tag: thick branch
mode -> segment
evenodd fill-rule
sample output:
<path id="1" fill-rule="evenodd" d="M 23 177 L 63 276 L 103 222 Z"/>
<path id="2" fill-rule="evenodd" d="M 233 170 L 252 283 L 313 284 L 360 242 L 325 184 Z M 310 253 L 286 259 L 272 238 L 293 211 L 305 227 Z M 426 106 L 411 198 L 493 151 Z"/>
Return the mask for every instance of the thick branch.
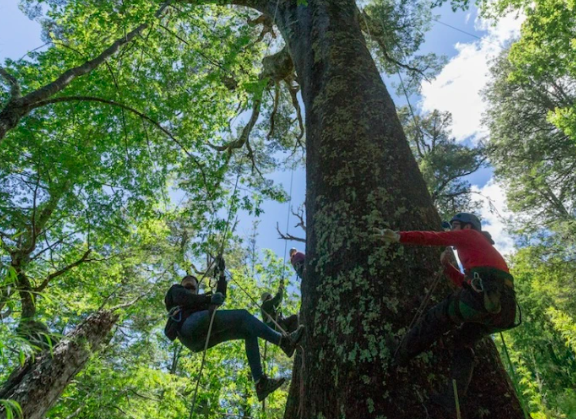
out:
<path id="1" fill-rule="evenodd" d="M 13 97 L 5 108 L 0 111 L 0 140 L 5 136 L 8 131 L 16 127 L 21 118 L 28 114 L 35 106 L 38 102 L 45 101 L 50 97 L 66 88 L 71 82 L 77 78 L 89 73 L 99 66 L 118 51 L 121 46 L 130 42 L 144 30 L 149 26 L 149 23 L 143 23 L 130 32 L 122 36 L 95 58 L 85 62 L 81 65 L 68 70 L 63 73 L 55 80 L 32 92 L 15 100 Z M 160 17 L 169 5 L 170 0 L 160 6 L 154 17 Z M 19 89 L 14 91 L 15 88 L 13 82 L 15 80 L 12 76 L 11 88 L 13 93 L 18 93 Z M 1 70 L 2 77 L 7 78 L 7 73 L 3 70 Z"/>
<path id="2" fill-rule="evenodd" d="M 273 38 L 276 39 L 276 34 L 274 31 L 273 26 L 274 22 L 270 16 L 263 14 L 258 17 L 259 18 L 253 19 L 248 19 L 247 24 L 250 26 L 256 26 L 262 23 L 262 30 L 256 42 L 261 42 L 266 34 L 270 33 Z"/>
<path id="3" fill-rule="evenodd" d="M 293 215 L 297 217 L 299 219 L 299 223 L 296 224 L 295 227 L 300 227 L 305 231 L 306 231 L 306 227 L 304 219 L 304 212 L 302 208 L 301 206 L 296 213 L 295 211 L 291 211 Z"/>
<path id="4" fill-rule="evenodd" d="M 19 403 L 22 409 L 22 417 L 29 419 L 42 419 L 46 413 L 58 400 L 66 387 L 83 368 L 91 355 L 109 341 L 111 336 L 110 332 L 118 319 L 117 315 L 105 310 L 93 314 L 84 321 L 71 333 L 59 342 L 51 352 L 46 351 L 35 358 L 28 358 L 22 367 L 16 369 L 0 387 L 0 399 L 10 399 Z"/>
<path id="5" fill-rule="evenodd" d="M 238 139 L 230 142 L 221 146 L 215 145 L 211 143 L 208 143 L 210 147 L 217 151 L 224 152 L 222 151 L 227 151 L 231 152 L 232 150 L 241 148 L 249 141 L 249 137 L 259 117 L 262 103 L 262 95 L 260 94 L 256 99 L 255 97 L 252 111 L 252 115 L 249 121 L 245 127 L 244 127 L 240 136 Z"/>
<path id="6" fill-rule="evenodd" d="M 90 72 L 102 64 L 119 50 L 121 46 L 130 42 L 144 30 L 149 26 L 149 23 L 143 23 L 130 32 L 118 39 L 98 56 L 94 59 L 90 60 L 79 66 L 68 70 L 54 81 L 27 95 L 23 99 L 23 105 L 28 106 L 40 101 L 44 100 L 61 91 L 75 79 Z M 153 17 L 157 18 L 160 17 L 169 5 L 169 2 L 165 2 L 160 7 Z"/>
<path id="7" fill-rule="evenodd" d="M 266 87 L 260 92 L 256 93 L 253 104 L 253 113 L 248 123 L 244 128 L 239 138 L 226 144 L 220 146 L 209 143 L 209 146 L 216 150 L 221 152 L 226 151 L 231 152 L 232 150 L 241 148 L 245 145 L 247 146 L 249 155 L 253 162 L 255 168 L 254 156 L 249 143 L 249 137 L 259 117 L 261 108 L 264 91 L 273 85 L 276 86 L 274 105 L 270 130 L 268 134 L 268 138 L 273 134 L 274 126 L 274 117 L 277 111 L 278 102 L 280 93 L 278 83 L 285 80 L 289 85 L 290 92 L 299 118 L 301 133 L 303 136 L 303 128 L 297 100 L 294 91 L 291 87 L 291 82 L 294 78 L 294 64 L 286 46 L 280 51 L 270 56 L 264 57 L 263 62 L 263 69 L 259 76 L 260 80 L 268 80 Z"/>

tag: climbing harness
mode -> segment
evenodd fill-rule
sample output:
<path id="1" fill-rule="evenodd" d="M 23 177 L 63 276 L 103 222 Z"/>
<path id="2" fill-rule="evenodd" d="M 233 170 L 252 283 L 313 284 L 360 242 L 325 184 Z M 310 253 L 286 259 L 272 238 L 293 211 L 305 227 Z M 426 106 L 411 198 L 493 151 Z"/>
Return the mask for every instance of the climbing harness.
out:
<path id="1" fill-rule="evenodd" d="M 168 317 L 174 321 L 178 323 L 182 320 L 182 307 L 180 306 L 175 306 L 171 308 L 168 314 Z"/>
<path id="2" fill-rule="evenodd" d="M 479 272 L 474 272 L 473 276 L 474 277 L 470 279 L 469 284 L 472 289 L 476 292 L 479 293 L 484 292 L 484 285 L 482 279 L 478 273 Z"/>

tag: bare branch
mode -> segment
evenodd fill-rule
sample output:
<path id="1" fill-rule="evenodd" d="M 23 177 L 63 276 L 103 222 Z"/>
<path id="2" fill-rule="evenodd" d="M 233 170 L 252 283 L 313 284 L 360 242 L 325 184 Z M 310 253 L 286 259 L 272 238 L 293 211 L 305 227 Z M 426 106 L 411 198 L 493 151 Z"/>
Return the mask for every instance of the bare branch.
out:
<path id="1" fill-rule="evenodd" d="M 291 210 L 292 214 L 298 218 L 299 219 L 299 223 L 294 226 L 296 227 L 300 227 L 305 231 L 306 231 L 306 227 L 304 219 L 304 211 L 302 207 L 299 207 L 296 213 L 294 210 Z"/>
<path id="2" fill-rule="evenodd" d="M 293 78 L 285 80 L 286 85 L 287 84 L 292 101 L 292 104 L 295 109 L 300 132 L 296 139 L 297 145 L 304 149 L 304 147 L 301 141 L 305 133 L 305 130 L 302 115 L 301 109 L 300 105 L 298 101 L 297 94 L 300 89 L 298 84 L 294 85 L 292 84 Z"/>
<path id="3" fill-rule="evenodd" d="M 277 113 L 280 99 L 280 86 L 276 81 L 275 86 L 274 103 L 272 112 L 270 118 L 270 126 L 269 131 L 267 135 L 267 140 L 271 140 L 270 139 L 273 134 L 275 125 L 275 117 Z"/>
<path id="4" fill-rule="evenodd" d="M 280 231 L 278 223 L 277 224 L 276 228 L 280 237 L 278 238 L 285 240 L 289 240 L 301 242 L 306 243 L 306 240 L 302 238 L 296 237 L 289 234 L 284 234 Z"/>

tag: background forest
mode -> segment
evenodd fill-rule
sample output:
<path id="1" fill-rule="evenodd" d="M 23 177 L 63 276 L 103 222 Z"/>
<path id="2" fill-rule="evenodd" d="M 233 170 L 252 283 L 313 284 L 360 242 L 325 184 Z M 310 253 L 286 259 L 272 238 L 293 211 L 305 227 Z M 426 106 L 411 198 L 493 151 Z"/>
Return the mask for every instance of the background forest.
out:
<path id="1" fill-rule="evenodd" d="M 294 213 L 285 229 L 282 213 L 278 234 L 297 243 L 306 235 L 305 208 L 292 204 L 291 190 L 272 180 L 277 173 L 303 169 L 306 137 L 300 84 L 273 19 L 248 8 L 179 1 L 21 0 L 21 10 L 42 25 L 43 48 L 0 63 L 0 406 L 0 417 L 21 417 L 21 407 L 8 398 L 17 372 L 55 357 L 64 346 L 75 355 L 61 364 L 73 373 L 52 402 L 45 418 L 187 418 L 198 379 L 197 418 L 282 418 L 288 394 L 287 386 L 258 404 L 241 341 L 209 349 L 201 378 L 199 372 L 201 357 L 162 335 L 166 316 L 163 299 L 167 289 L 189 271 L 204 277 L 203 290 L 209 290 L 211 259 L 223 246 L 230 280 L 225 309 L 244 308 L 259 316 L 258 302 L 262 291 L 275 292 L 281 280 L 288 282 L 283 308 L 285 315 L 300 309 L 300 285 L 284 255 L 258 247 L 258 218 L 269 200 L 282 203 Z M 514 15 L 523 21 L 520 33 L 489 64 L 490 80 L 483 93 L 487 111 L 482 115 L 486 136 L 462 143 L 452 132 L 455 116 L 446 111 L 413 106 L 426 84 L 441 71 L 447 60 L 436 54 L 419 52 L 441 2 L 406 0 L 357 2 L 359 25 L 384 80 L 400 75 L 397 91 L 407 102 L 396 111 L 438 213 L 446 219 L 456 212 L 481 210 L 469 176 L 489 167 L 506 196 L 508 212 L 493 211 L 515 241 L 508 256 L 523 314 L 523 326 L 494 338 L 527 416 L 535 418 L 576 418 L 576 25 L 574 0 L 501 0 L 477 3 L 482 16 L 498 21 Z M 278 348 L 261 344 L 266 371 L 271 375 L 291 376 L 292 364 Z M 470 8 L 467 0 L 451 2 L 453 10 Z M 297 223 L 301 228 L 292 237 L 287 229 Z"/>

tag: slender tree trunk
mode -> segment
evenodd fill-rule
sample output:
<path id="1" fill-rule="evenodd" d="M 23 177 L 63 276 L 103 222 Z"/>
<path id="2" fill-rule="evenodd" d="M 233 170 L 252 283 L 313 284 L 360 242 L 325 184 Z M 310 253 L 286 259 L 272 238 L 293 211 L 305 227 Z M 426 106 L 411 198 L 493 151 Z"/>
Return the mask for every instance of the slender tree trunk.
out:
<path id="1" fill-rule="evenodd" d="M 439 267 L 439 249 L 419 247 L 381 246 L 369 238 L 371 227 L 388 227 L 402 230 L 439 229 L 440 221 L 404 135 L 392 101 L 369 53 L 357 21 L 357 9 L 354 0 L 312 0 L 305 6 L 297 6 L 295 1 L 270 1 L 268 15 L 275 16 L 295 64 L 306 110 L 307 154 L 307 275 L 302 284 L 302 319 L 307 328 L 302 362 L 297 361 L 285 417 L 289 419 L 336 418 L 416 418 L 439 414 L 424 403 L 428 394 L 446 380 L 451 356 L 451 346 L 434 348 L 432 358 L 414 360 L 407 370 L 397 372 L 387 367 L 392 355 L 392 341 L 402 336 Z M 477 346 L 477 355 L 483 365 L 475 375 L 467 411 L 488 413 L 491 418 L 522 418 L 519 404 L 490 341 Z M 437 295 L 442 296 L 448 291 L 445 287 Z"/>
<path id="2" fill-rule="evenodd" d="M 24 366 L 14 371 L 0 389 L 0 399 L 9 399 L 18 402 L 22 408 L 24 419 L 41 419 L 56 402 L 65 388 L 78 372 L 82 370 L 93 352 L 98 350 L 102 344 L 108 341 L 112 327 L 118 319 L 117 315 L 103 309 L 88 318 L 54 348 L 53 353 L 45 352 L 34 360 L 28 359 Z M 6 414 L 0 411 L 0 419 L 6 418 Z"/>

